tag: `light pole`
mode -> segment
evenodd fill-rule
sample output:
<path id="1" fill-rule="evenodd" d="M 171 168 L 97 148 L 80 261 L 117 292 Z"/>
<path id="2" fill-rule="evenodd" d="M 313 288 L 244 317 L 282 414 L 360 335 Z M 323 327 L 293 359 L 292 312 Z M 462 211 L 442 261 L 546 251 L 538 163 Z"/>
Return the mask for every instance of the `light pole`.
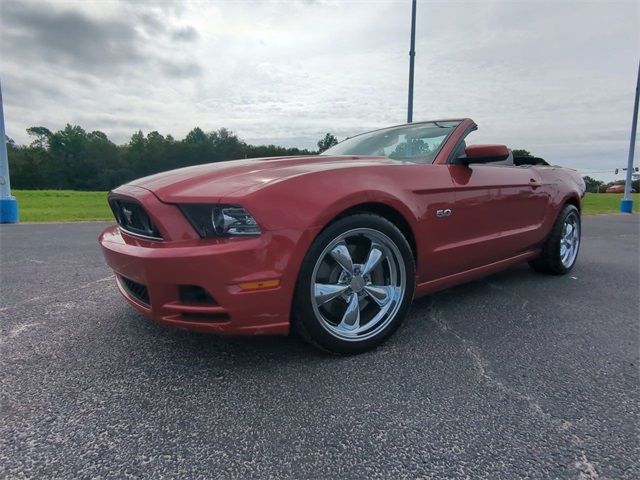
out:
<path id="1" fill-rule="evenodd" d="M 417 0 L 412 0 L 412 8 L 411 31 L 410 49 L 409 56 L 410 54 L 409 77 L 408 102 L 407 123 L 412 123 L 413 119 L 413 98 L 414 76 L 415 43 L 416 8 Z"/>
<path id="2" fill-rule="evenodd" d="M 7 149 L 6 146 L 6 138 L 4 124 L 4 117 L 2 96 L 1 85 L 0 86 L 0 223 L 18 223 L 18 206 L 16 198 L 11 196 Z"/>
<path id="3" fill-rule="evenodd" d="M 620 211 L 623 213 L 632 213 L 633 207 L 633 201 L 631 195 L 632 177 L 637 124 L 638 118 L 638 109 L 640 90 L 640 61 L 639 63 L 638 72 L 635 95 L 635 100 L 633 113 L 631 135 L 627 168 L 626 171 L 626 176 L 624 194 L 620 204 Z"/>

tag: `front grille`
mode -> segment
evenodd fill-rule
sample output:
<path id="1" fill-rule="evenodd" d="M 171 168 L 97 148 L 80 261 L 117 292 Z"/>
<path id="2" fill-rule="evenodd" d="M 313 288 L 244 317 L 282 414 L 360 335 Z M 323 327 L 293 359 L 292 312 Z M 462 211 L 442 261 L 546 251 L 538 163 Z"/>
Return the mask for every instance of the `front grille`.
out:
<path id="1" fill-rule="evenodd" d="M 109 203 L 116 219 L 120 227 L 127 232 L 152 239 L 161 240 L 162 236 L 159 232 L 142 206 L 136 201 L 117 198 L 111 198 Z"/>
<path id="2" fill-rule="evenodd" d="M 125 290 L 133 297 L 146 305 L 150 305 L 150 301 L 148 291 L 146 286 L 125 277 L 120 276 L 121 283 Z"/>

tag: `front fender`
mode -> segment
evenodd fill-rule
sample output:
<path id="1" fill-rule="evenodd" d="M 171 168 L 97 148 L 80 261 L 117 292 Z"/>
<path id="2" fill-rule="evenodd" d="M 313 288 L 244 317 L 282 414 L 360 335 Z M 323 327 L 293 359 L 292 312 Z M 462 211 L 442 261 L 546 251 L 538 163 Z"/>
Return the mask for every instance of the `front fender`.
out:
<path id="1" fill-rule="evenodd" d="M 264 230 L 296 229 L 301 231 L 322 228 L 343 212 L 357 205 L 371 203 L 380 203 L 392 208 L 400 213 L 412 228 L 416 226 L 419 211 L 411 191 L 400 186 L 401 180 L 397 181 L 383 169 L 343 169 L 336 171 L 327 171 L 295 177 L 250 193 L 242 192 L 221 199 L 221 203 L 240 204 L 250 212 Z M 384 190 L 379 188 L 372 189 L 371 185 L 384 185 Z"/>

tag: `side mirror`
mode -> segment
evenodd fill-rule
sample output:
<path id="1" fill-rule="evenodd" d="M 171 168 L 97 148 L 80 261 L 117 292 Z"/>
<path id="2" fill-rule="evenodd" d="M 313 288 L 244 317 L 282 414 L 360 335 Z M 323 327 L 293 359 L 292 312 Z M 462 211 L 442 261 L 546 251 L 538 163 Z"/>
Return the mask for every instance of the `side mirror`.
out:
<path id="1" fill-rule="evenodd" d="M 457 158 L 457 163 L 467 164 L 488 163 L 496 162 L 506 160 L 509 156 L 509 149 L 504 145 L 470 145 L 465 148 L 465 153 Z"/>

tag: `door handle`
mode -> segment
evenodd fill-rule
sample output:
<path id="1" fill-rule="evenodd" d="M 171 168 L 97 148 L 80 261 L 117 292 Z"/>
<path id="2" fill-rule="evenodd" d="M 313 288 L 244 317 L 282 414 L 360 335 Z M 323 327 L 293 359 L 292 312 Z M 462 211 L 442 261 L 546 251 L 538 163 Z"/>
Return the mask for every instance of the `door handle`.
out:
<path id="1" fill-rule="evenodd" d="M 542 183 L 534 179 L 530 179 L 529 182 L 529 186 L 535 189 L 542 186 Z"/>

